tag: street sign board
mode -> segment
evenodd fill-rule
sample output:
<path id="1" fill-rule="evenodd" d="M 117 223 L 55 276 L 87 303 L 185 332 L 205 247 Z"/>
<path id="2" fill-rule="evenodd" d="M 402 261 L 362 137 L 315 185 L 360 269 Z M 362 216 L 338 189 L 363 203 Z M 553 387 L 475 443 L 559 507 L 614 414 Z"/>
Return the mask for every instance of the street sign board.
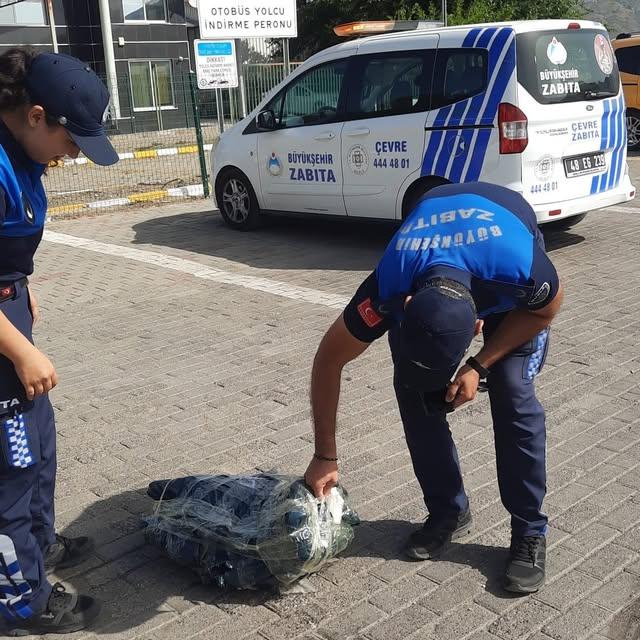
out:
<path id="1" fill-rule="evenodd" d="M 297 37 L 297 27 L 296 0 L 198 0 L 198 6 L 200 33 L 201 39 L 218 39 L 225 38 L 236 39 L 260 37 L 269 38 L 292 38 Z"/>
<path id="2" fill-rule="evenodd" d="M 235 42 L 231 40 L 194 40 L 197 82 L 200 89 L 211 89 L 234 88 L 239 86 Z"/>

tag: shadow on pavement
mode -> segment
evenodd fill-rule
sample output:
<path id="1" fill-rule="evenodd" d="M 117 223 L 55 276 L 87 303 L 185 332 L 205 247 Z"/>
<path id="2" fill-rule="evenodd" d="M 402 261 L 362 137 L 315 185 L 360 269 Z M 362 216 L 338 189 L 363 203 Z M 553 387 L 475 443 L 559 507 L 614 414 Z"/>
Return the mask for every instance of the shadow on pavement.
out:
<path id="1" fill-rule="evenodd" d="M 266 269 L 373 270 L 398 226 L 388 222 L 368 222 L 350 220 L 297 218 L 291 217 L 269 217 L 261 228 L 247 232 L 233 231 L 224 224 L 219 214 L 206 212 L 196 212 L 147 220 L 133 226 L 135 233 L 134 244 L 164 246 L 225 259 L 252 267 Z"/>
<path id="2" fill-rule="evenodd" d="M 356 537 L 353 545 L 342 554 L 343 557 L 376 557 L 413 566 L 424 575 L 439 575 L 439 579 L 459 571 L 458 565 L 470 567 L 476 570 L 486 578 L 485 590 L 496 597 L 509 600 L 522 597 L 504 591 L 501 586 L 501 579 L 507 559 L 507 548 L 471 543 L 455 542 L 436 560 L 418 562 L 407 559 L 403 556 L 402 548 L 408 536 L 417 528 L 415 524 L 397 520 L 364 521 L 357 529 Z"/>
<path id="3" fill-rule="evenodd" d="M 549 253 L 570 246 L 580 244 L 585 241 L 585 237 L 571 230 L 560 230 L 549 228 L 547 224 L 541 227 L 545 240 L 546 248 Z"/>

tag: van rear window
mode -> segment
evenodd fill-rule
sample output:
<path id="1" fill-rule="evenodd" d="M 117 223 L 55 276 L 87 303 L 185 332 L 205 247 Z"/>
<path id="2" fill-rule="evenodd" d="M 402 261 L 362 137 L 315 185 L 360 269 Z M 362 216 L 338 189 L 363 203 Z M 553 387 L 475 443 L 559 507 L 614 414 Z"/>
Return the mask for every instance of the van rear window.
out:
<path id="1" fill-rule="evenodd" d="M 576 29 L 525 33 L 517 35 L 518 81 L 540 104 L 567 103 L 586 100 L 593 100 L 617 95 L 619 90 L 619 75 L 616 60 L 607 33 L 597 30 Z"/>

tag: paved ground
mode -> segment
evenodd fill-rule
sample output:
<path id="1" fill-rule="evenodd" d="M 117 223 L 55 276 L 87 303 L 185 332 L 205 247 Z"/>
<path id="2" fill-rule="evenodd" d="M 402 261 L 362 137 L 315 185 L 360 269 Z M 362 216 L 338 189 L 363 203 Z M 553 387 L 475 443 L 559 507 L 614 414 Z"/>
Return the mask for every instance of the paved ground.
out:
<path id="1" fill-rule="evenodd" d="M 546 506 L 551 518 L 548 586 L 532 597 L 510 599 L 497 585 L 509 536 L 508 521 L 497 494 L 492 436 L 486 397 L 456 414 L 452 420 L 475 516 L 475 532 L 439 562 L 411 563 L 399 559 L 399 544 L 425 514 L 405 446 L 391 387 L 391 366 L 386 345 L 377 344 L 347 370 L 339 419 L 343 480 L 364 522 L 344 556 L 309 580 L 316 593 L 279 598 L 265 593 L 225 593 L 199 586 L 190 574 L 169 564 L 143 543 L 139 518 L 153 507 L 143 491 L 150 480 L 186 473 L 250 472 L 255 469 L 302 473 L 312 453 L 308 400 L 310 366 L 315 347 L 343 301 L 371 269 L 393 230 L 388 226 L 283 220 L 248 235 L 232 232 L 200 202 L 53 223 L 40 252 L 34 282 L 45 315 L 36 339 L 57 364 L 61 383 L 52 396 L 58 417 L 59 445 L 58 523 L 68 533 L 92 533 L 99 544 L 94 558 L 79 570 L 60 576 L 76 589 L 89 589 L 107 602 L 100 625 L 86 638 L 302 640 L 394 639 L 509 640 L 631 639 L 640 637 L 640 211 L 629 207 L 594 214 L 570 232 L 549 234 L 548 243 L 567 288 L 566 304 L 556 324 L 552 350 L 537 386 L 548 411 L 549 494 Z"/>

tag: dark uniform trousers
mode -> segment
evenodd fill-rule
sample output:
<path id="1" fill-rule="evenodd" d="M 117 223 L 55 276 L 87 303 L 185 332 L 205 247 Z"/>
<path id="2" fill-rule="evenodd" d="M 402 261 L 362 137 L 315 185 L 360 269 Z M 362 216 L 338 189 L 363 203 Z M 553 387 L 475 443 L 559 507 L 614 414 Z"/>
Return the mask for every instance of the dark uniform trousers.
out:
<path id="1" fill-rule="evenodd" d="M 29 617 L 45 608 L 51 589 L 46 577 L 43 556 L 48 546 L 55 541 L 54 520 L 54 498 L 56 467 L 56 436 L 53 409 L 47 396 L 41 396 L 31 403 L 25 400 L 24 390 L 10 360 L 0 356 L 0 493 L 0 612 L 9 620 Z M 32 319 L 26 284 L 16 283 L 13 297 L 0 303 L 0 309 L 18 330 L 31 341 Z M 0 293 L 7 284 L 0 283 Z"/>
<path id="2" fill-rule="evenodd" d="M 494 430 L 498 482 L 502 502 L 510 515 L 513 534 L 525 536 L 546 534 L 547 517 L 541 510 L 546 491 L 546 443 L 545 412 L 535 395 L 534 378 L 543 366 L 548 347 L 548 329 L 492 366 L 487 380 Z M 444 410 L 434 411 L 425 400 L 425 395 L 405 385 L 395 376 L 394 386 L 415 473 L 422 489 L 426 505 L 431 516 L 437 519 L 465 511 L 469 505 L 463 482 L 458 455 Z M 491 336 L 505 315 L 490 316 L 485 322 L 484 331 L 485 341 Z"/>

